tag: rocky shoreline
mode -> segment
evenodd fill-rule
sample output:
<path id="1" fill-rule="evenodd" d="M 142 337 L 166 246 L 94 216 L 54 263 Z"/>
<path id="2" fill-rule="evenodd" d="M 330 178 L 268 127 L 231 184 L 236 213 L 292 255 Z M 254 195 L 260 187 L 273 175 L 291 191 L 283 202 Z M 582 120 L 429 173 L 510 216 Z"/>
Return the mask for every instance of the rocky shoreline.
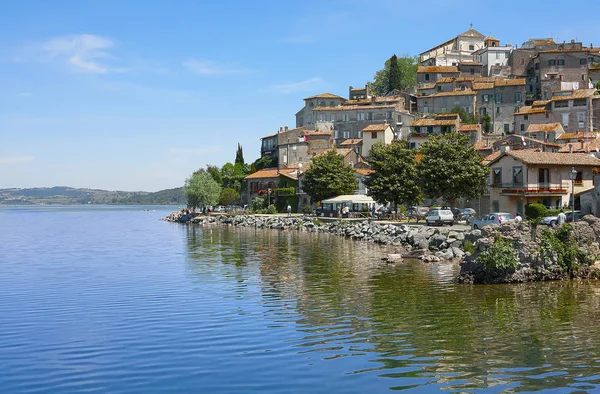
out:
<path id="1" fill-rule="evenodd" d="M 457 282 L 468 284 L 505 283 L 574 279 L 572 278 L 600 279 L 600 228 L 600 219 L 590 215 L 579 222 L 556 229 L 544 226 L 531 227 L 529 223 L 506 223 L 500 226 L 493 225 L 473 230 L 458 230 L 442 227 L 432 227 L 401 224 L 389 224 L 366 220 L 362 221 L 346 220 L 324 223 L 312 216 L 243 215 L 206 215 L 178 211 L 162 219 L 166 221 L 209 226 L 216 225 L 329 233 L 358 240 L 400 247 L 400 253 L 388 255 L 386 260 L 396 264 L 407 258 L 415 258 L 426 262 L 459 261 L 461 269 Z"/>

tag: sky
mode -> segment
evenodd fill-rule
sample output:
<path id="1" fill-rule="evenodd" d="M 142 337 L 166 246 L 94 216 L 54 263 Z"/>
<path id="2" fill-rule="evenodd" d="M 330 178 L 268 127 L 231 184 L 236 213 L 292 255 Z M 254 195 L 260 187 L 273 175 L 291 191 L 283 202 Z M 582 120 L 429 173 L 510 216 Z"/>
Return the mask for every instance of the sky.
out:
<path id="1" fill-rule="evenodd" d="M 254 1 L 52 0 L 2 0 L 0 16 L 0 188 L 64 186 L 137 191 L 154 191 L 182 186 L 192 172 L 208 164 L 219 165 L 234 161 L 238 142 L 242 145 L 246 163 L 260 156 L 260 136 L 275 133 L 280 126 L 295 126 L 295 113 L 303 107 L 303 98 L 327 91 L 347 98 L 349 86 L 363 86 L 393 53 L 416 55 L 473 27 L 484 35 L 492 35 L 502 42 L 520 45 L 530 37 L 552 37 L 558 42 L 574 40 L 600 45 L 596 18 L 600 11 L 598 0 L 580 0 L 571 13 L 564 1 L 525 2 L 510 1 L 498 2 L 431 0 L 424 3 L 395 0 Z"/>

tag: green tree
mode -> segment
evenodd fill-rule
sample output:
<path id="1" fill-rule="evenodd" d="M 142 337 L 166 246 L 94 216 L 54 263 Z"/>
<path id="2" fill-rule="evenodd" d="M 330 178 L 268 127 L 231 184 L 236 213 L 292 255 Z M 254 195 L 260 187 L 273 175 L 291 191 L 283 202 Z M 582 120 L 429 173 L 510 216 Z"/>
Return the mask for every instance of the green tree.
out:
<path id="1" fill-rule="evenodd" d="M 315 201 L 320 201 L 324 199 L 339 195 L 352 194 L 357 186 L 353 168 L 349 165 L 344 164 L 342 155 L 337 154 L 333 149 L 321 155 L 313 158 L 310 168 L 305 172 L 302 187 L 305 192 Z"/>
<path id="2" fill-rule="evenodd" d="M 368 194 L 381 203 L 389 202 L 394 204 L 395 206 L 403 204 L 409 205 L 419 203 L 422 199 L 421 190 L 417 182 L 418 177 L 415 159 L 416 150 L 407 148 L 404 141 L 394 141 L 392 144 L 386 145 L 382 143 L 376 143 L 369 153 L 371 167 L 375 172 L 367 178 Z"/>
<path id="3" fill-rule="evenodd" d="M 481 123 L 483 126 L 483 131 L 486 133 L 490 133 L 491 129 L 491 117 L 488 115 L 483 115 L 485 116 L 481 117 Z"/>
<path id="4" fill-rule="evenodd" d="M 213 165 L 207 165 L 207 169 L 206 170 L 213 178 L 217 183 L 221 185 L 222 184 L 222 180 L 221 171 L 217 166 Z"/>
<path id="5" fill-rule="evenodd" d="M 245 164 L 237 163 L 235 165 L 229 162 L 221 167 L 221 177 L 222 181 L 221 183 L 223 188 L 231 188 L 235 189 L 238 193 L 241 192 L 242 188 L 243 181 L 248 171 Z"/>
<path id="6" fill-rule="evenodd" d="M 184 189 L 188 207 L 193 208 L 203 208 L 207 206 L 215 205 L 218 203 L 221 192 L 221 187 L 206 170 L 201 169 L 193 173 L 191 177 L 186 179 Z"/>
<path id="7" fill-rule="evenodd" d="M 399 73 L 399 85 L 398 89 L 403 90 L 411 89 L 417 85 L 416 73 L 418 64 L 417 58 L 404 53 L 401 57 L 396 57 Z M 386 61 L 383 68 L 375 73 L 374 77 L 374 81 L 370 84 L 373 94 L 378 95 L 384 95 L 390 91 L 390 67 L 394 56 Z"/>
<path id="8" fill-rule="evenodd" d="M 454 205 L 456 200 L 462 197 L 470 199 L 480 198 L 485 191 L 489 170 L 481 161 L 481 155 L 470 145 L 468 136 L 455 132 L 437 136 L 433 136 L 419 149 L 423 156 L 417 165 L 418 177 L 423 193 L 430 198 L 442 198 Z"/>
<path id="9" fill-rule="evenodd" d="M 252 163 L 251 168 L 254 166 L 254 172 L 263 169 L 270 168 L 274 168 L 278 167 L 278 158 L 276 157 L 266 156 L 262 156 L 262 157 L 258 159 L 254 162 Z"/>
<path id="10" fill-rule="evenodd" d="M 243 151 L 241 146 L 238 142 L 238 146 L 236 152 L 235 164 L 239 164 L 237 163 L 244 165 L 245 161 L 244 163 Z"/>
<path id="11" fill-rule="evenodd" d="M 467 124 L 476 124 L 477 122 L 473 114 L 467 112 L 462 108 L 458 106 L 453 108 L 449 111 L 449 113 L 458 114 L 460 118 L 462 123 Z"/>
<path id="12" fill-rule="evenodd" d="M 388 79 L 388 91 L 398 90 L 402 89 L 402 76 L 400 67 L 398 63 L 398 57 L 394 54 L 390 59 L 390 63 Z"/>
<path id="13" fill-rule="evenodd" d="M 224 205 L 230 205 L 234 203 L 240 199 L 240 193 L 234 189 L 232 188 L 223 188 L 221 192 L 219 200 L 219 204 Z"/>

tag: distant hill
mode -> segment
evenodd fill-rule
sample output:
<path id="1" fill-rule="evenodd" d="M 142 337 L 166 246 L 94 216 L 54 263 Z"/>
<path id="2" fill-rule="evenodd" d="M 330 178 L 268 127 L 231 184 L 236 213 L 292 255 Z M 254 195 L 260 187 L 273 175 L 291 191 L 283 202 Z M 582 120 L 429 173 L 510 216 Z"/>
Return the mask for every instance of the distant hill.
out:
<path id="1" fill-rule="evenodd" d="M 116 191 L 63 187 L 57 187 L 44 188 L 10 189 L 0 189 L 0 204 L 23 205 L 54 204 L 62 204 L 66 205 L 75 204 L 131 204 L 135 205 L 158 204 L 170 204 L 177 205 L 186 203 L 183 187 L 163 190 L 156 192 L 136 192 Z"/>

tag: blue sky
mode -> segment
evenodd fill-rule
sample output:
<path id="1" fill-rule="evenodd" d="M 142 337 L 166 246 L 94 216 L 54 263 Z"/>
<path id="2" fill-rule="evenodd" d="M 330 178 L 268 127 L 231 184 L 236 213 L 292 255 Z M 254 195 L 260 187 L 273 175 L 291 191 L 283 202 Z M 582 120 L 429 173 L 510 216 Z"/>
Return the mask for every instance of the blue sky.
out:
<path id="1" fill-rule="evenodd" d="M 0 18 L 0 187 L 64 186 L 151 191 L 180 186 L 193 171 L 208 164 L 220 165 L 234 160 L 237 143 L 241 143 L 247 163 L 259 157 L 259 137 L 275 132 L 279 126 L 295 125 L 294 114 L 303 106 L 302 98 L 325 91 L 347 97 L 348 85 L 363 86 L 393 53 L 416 54 L 449 39 L 468 29 L 471 22 L 480 33 L 493 35 L 504 43 L 520 44 L 531 37 L 551 37 L 561 41 L 575 38 L 587 45 L 600 42 L 595 26 L 600 4 L 597 0 L 578 1 L 571 12 L 563 1 L 527 2 L 497 2 L 434 0 L 425 2 L 341 0 L 325 1 L 112 1 L 41 1 L 4 1 Z"/>

